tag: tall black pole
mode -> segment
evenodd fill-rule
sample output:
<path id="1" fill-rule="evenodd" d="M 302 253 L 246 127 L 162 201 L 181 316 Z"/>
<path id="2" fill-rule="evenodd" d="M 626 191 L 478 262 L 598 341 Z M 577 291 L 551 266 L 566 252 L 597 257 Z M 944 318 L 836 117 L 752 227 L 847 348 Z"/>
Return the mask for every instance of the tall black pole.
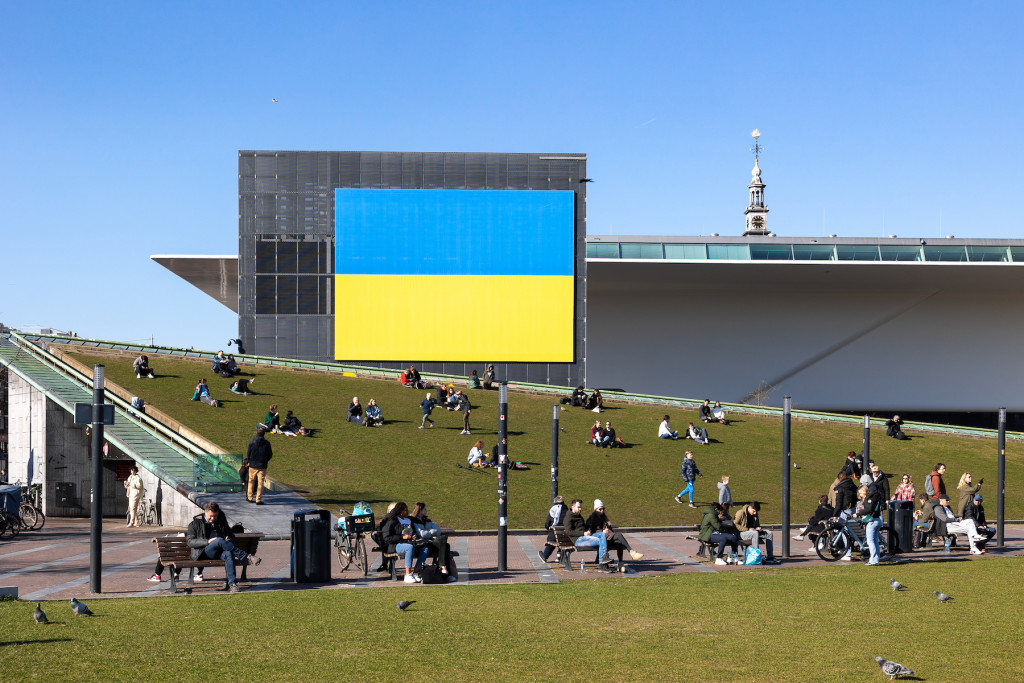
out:
<path id="1" fill-rule="evenodd" d="M 94 594 L 101 593 L 102 553 L 102 518 L 103 496 L 103 460 L 102 447 L 104 438 L 103 433 L 104 376 L 105 368 L 102 364 L 94 365 L 93 383 L 94 385 L 92 413 L 92 441 L 91 445 L 92 469 L 92 494 L 90 504 L 91 513 L 90 538 L 90 591 Z"/>
<path id="2" fill-rule="evenodd" d="M 997 547 L 1004 548 L 1004 506 L 1005 484 L 1005 444 L 1006 410 L 1003 406 L 998 412 L 998 462 L 997 485 L 997 514 L 996 541 Z"/>
<path id="3" fill-rule="evenodd" d="M 870 472 L 869 462 L 870 460 L 870 419 L 869 415 L 864 415 L 863 422 L 863 462 L 861 476 Z"/>
<path id="4" fill-rule="evenodd" d="M 507 392 L 507 382 L 503 381 L 499 384 L 499 414 L 498 437 L 498 452 L 499 456 L 498 471 L 498 570 L 504 572 L 507 568 L 507 494 L 508 490 L 507 477 L 508 468 L 507 449 L 507 417 L 508 413 Z"/>
<path id="5" fill-rule="evenodd" d="M 783 472 L 782 483 L 783 487 L 782 496 L 782 557 L 790 558 L 790 448 L 791 396 L 784 396 L 783 432 Z"/>
<path id="6" fill-rule="evenodd" d="M 554 505 L 554 500 L 558 494 L 558 460 L 559 438 L 559 419 L 560 405 L 553 405 L 552 437 L 551 458 L 551 504 Z"/>

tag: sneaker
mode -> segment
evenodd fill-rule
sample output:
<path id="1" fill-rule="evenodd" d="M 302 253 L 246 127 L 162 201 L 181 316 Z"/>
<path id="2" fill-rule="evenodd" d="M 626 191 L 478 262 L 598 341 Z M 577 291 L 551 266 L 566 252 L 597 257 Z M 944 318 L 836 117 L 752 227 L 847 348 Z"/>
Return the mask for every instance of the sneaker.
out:
<path id="1" fill-rule="evenodd" d="M 715 561 L 715 565 L 725 565 L 728 563 L 723 559 L 718 557 Z"/>
<path id="2" fill-rule="evenodd" d="M 613 562 L 613 560 L 610 555 L 611 554 L 605 553 L 603 557 L 601 559 L 600 564 L 609 564 Z"/>
<path id="3" fill-rule="evenodd" d="M 545 563 L 547 563 L 548 559 L 544 556 L 543 551 L 538 551 L 538 555 L 540 560 Z"/>
<path id="4" fill-rule="evenodd" d="M 434 426 L 434 422 L 432 421 L 430 421 L 430 428 L 433 428 Z"/>
<path id="5" fill-rule="evenodd" d="M 180 572 L 173 574 L 173 576 L 175 581 L 179 581 L 180 579 Z"/>
<path id="6" fill-rule="evenodd" d="M 417 583 L 416 578 L 411 574 L 406 574 L 404 578 L 404 583 L 410 584 L 414 584 Z"/>
<path id="7" fill-rule="evenodd" d="M 781 563 L 780 561 L 773 558 L 770 558 L 766 560 L 763 560 L 763 564 L 774 565 L 780 565 Z"/>
<path id="8" fill-rule="evenodd" d="M 456 577 L 452 576 L 448 576 L 447 581 L 449 583 L 454 583 L 458 581 L 458 579 Z"/>
<path id="9" fill-rule="evenodd" d="M 419 429 L 424 429 L 424 426 L 422 425 L 417 428 Z"/>
<path id="10" fill-rule="evenodd" d="M 159 575 L 155 574 L 153 574 L 147 579 L 148 581 L 157 583 L 161 582 L 161 579 Z"/>
<path id="11" fill-rule="evenodd" d="M 470 430 L 466 430 L 465 433 L 466 435 L 470 435 L 471 433 L 471 431 Z"/>
<path id="12" fill-rule="evenodd" d="M 682 504 L 683 502 L 683 501 L 679 495 L 675 495 L 674 499 L 677 503 Z"/>
<path id="13" fill-rule="evenodd" d="M 229 592 L 234 593 L 238 593 L 242 591 L 241 587 L 236 584 L 232 584 L 228 589 Z"/>
<path id="14" fill-rule="evenodd" d="M 691 508 L 696 508 L 697 506 L 692 502 L 691 502 L 687 505 Z"/>
<path id="15" fill-rule="evenodd" d="M 791 537 L 795 540 L 800 541 L 804 540 L 804 538 L 803 536 L 798 534 Z"/>
<path id="16" fill-rule="evenodd" d="M 631 558 L 635 561 L 637 561 L 641 560 L 644 556 L 644 555 L 645 554 L 630 550 L 630 554 Z"/>
<path id="17" fill-rule="evenodd" d="M 261 562 L 261 558 L 253 555 L 249 555 L 248 559 L 251 566 L 259 566 Z"/>
<path id="18" fill-rule="evenodd" d="M 136 376 L 138 380 L 141 376 L 138 372 Z"/>
<path id="19" fill-rule="evenodd" d="M 256 503 L 254 504 L 259 505 L 264 505 L 264 503 L 262 500 L 258 500 L 254 502 Z"/>
<path id="20" fill-rule="evenodd" d="M 973 548 L 970 550 L 970 554 L 974 555 L 978 555 L 982 554 L 983 551 Z"/>
<path id="21" fill-rule="evenodd" d="M 204 580 L 203 576 L 200 572 L 200 574 L 196 574 L 193 579 L 194 582 L 203 582 Z"/>
<path id="22" fill-rule="evenodd" d="M 222 591 L 228 591 L 231 587 L 230 585 L 226 584 L 223 585 L 223 586 L 215 590 Z"/>
<path id="23" fill-rule="evenodd" d="M 851 561 L 852 557 L 851 554 L 847 554 L 840 558 L 839 561 Z"/>

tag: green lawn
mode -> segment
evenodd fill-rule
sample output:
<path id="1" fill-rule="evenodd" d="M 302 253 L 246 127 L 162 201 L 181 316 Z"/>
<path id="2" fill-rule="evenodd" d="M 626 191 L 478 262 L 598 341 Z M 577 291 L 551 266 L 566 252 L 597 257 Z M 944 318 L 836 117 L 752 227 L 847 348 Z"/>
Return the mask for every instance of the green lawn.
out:
<path id="1" fill-rule="evenodd" d="M 393 382 L 258 366 L 253 389 L 261 395 L 242 398 L 227 391 L 230 381 L 211 375 L 208 362 L 155 356 L 151 361 L 160 376 L 157 380 L 135 379 L 130 358 L 77 354 L 80 362 L 105 364 L 107 376 L 232 452 L 243 452 L 270 402 L 295 411 L 304 424 L 317 430 L 313 439 L 270 435 L 275 454 L 268 473 L 321 505 L 332 509 L 366 499 L 381 513 L 387 500 L 427 501 L 438 521 L 459 528 L 493 528 L 497 526 L 496 473 L 460 470 L 473 443 L 481 438 L 489 451 L 496 438 L 498 392 L 471 391 L 473 436 L 460 435 L 461 415 L 435 409 L 436 429 L 418 430 L 424 392 L 405 388 Z M 587 511 L 595 497 L 604 500 L 613 521 L 622 525 L 673 525 L 698 523 L 699 511 L 672 502 L 683 485 L 678 471 L 684 450 L 691 447 L 704 477 L 697 484 L 698 501 L 717 500 L 716 481 L 724 474 L 731 475 L 733 499 L 766 501 L 761 518 L 768 522 L 780 521 L 781 471 L 781 419 L 737 414 L 730 426 L 710 425 L 711 445 L 656 439 L 657 424 L 666 411 L 678 430 L 697 417 L 695 411 L 612 404 L 602 416 L 573 407 L 561 412 L 560 493 L 585 500 Z M 509 522 L 512 528 L 537 528 L 543 523 L 550 495 L 551 421 L 553 398 L 509 393 L 509 447 L 512 458 L 531 463 L 532 470 L 510 473 Z M 961 473 L 968 469 L 987 482 L 982 493 L 993 493 L 996 476 L 996 440 L 910 433 L 912 440 L 899 442 L 874 429 L 871 454 L 887 473 L 911 473 L 921 492 L 925 476 L 938 460 L 948 464 L 947 489 L 952 493 Z M 862 426 L 793 420 L 791 455 L 800 468 L 792 470 L 793 521 L 806 520 L 841 466 L 847 451 L 861 449 Z M 355 394 L 365 403 L 375 396 L 389 424 L 380 429 L 367 429 L 344 421 L 347 404 Z M 586 445 L 590 426 L 596 417 L 610 421 L 632 448 L 620 450 L 599 449 Z M 1024 464 L 1019 443 L 1008 445 L 1006 491 L 1024 489 Z M 188 400 L 199 377 L 207 377 L 214 397 L 224 402 L 219 410 Z M 1008 518 L 1024 518 L 1024 500 L 1012 495 L 1005 502 Z M 986 501 L 991 519 L 995 517 L 995 496 Z"/>
<path id="2" fill-rule="evenodd" d="M 576 680 L 883 681 L 873 656 L 880 655 L 914 668 L 920 681 L 1008 681 L 1019 676 L 1020 624 L 1024 594 L 1014 589 L 1024 558 L 988 558 L 873 568 L 857 566 L 668 575 L 657 579 L 580 580 L 556 585 L 528 584 L 313 591 L 89 601 L 96 618 L 73 618 L 67 602 L 43 603 L 53 624 L 39 627 L 32 622 L 32 602 L 0 602 L 0 659 L 4 680 L 377 680 Z M 937 589 L 955 596 L 953 603 L 940 604 L 930 592 Z M 888 589 L 890 575 L 910 588 L 897 594 Z M 398 599 L 418 600 L 406 614 L 394 608 Z"/>

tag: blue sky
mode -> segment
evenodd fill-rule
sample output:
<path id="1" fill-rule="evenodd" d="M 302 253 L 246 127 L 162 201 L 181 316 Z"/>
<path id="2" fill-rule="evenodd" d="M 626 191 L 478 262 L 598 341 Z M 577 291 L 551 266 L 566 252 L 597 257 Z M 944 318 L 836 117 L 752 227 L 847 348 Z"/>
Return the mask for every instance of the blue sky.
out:
<path id="1" fill-rule="evenodd" d="M 1019 127 L 1024 96 L 1020 31 L 1024 9 L 1021 3 L 505 3 L 9 2 L 0 4 L 0 180 L 3 188 L 0 322 L 15 326 L 52 326 L 90 336 L 218 348 L 238 329 L 235 315 L 148 259 L 158 253 L 237 254 L 237 149 L 583 152 L 589 155 L 588 221 L 590 234 L 741 234 L 752 160 L 750 131 L 761 129 L 769 225 L 779 235 L 1019 237 Z"/>

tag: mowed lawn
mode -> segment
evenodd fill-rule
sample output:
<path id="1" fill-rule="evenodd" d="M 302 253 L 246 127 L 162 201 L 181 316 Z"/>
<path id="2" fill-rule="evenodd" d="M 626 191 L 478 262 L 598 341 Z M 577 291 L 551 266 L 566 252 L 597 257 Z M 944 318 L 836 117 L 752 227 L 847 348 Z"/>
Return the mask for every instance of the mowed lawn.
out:
<path id="1" fill-rule="evenodd" d="M 496 473 L 459 470 L 475 440 L 483 440 L 488 453 L 496 439 L 498 419 L 497 391 L 470 390 L 472 435 L 461 435 L 462 415 L 442 409 L 434 410 L 435 429 L 418 430 L 425 391 L 407 389 L 395 382 L 263 366 L 243 366 L 259 395 L 243 397 L 228 392 L 230 381 L 211 374 L 208 361 L 152 357 L 158 380 L 136 379 L 130 368 L 134 357 L 79 353 L 75 356 L 85 364 L 105 363 L 106 376 L 232 452 L 243 452 L 270 403 L 278 403 L 282 417 L 289 408 L 316 433 L 311 439 L 269 435 L 275 452 L 268 474 L 332 511 L 365 499 L 381 514 L 388 501 L 427 502 L 436 521 L 458 528 L 495 528 L 497 524 Z M 733 413 L 730 426 L 708 425 L 712 443 L 702 447 L 689 440 L 669 441 L 656 438 L 658 424 L 665 412 L 679 431 L 696 418 L 696 411 L 611 403 L 602 415 L 572 407 L 560 412 L 560 492 L 568 498 L 582 498 L 588 512 L 595 497 L 605 501 L 612 521 L 624 526 L 698 524 L 701 512 L 672 501 L 683 486 L 679 470 L 684 451 L 691 448 L 704 477 L 697 482 L 697 502 L 717 500 L 717 480 L 730 474 L 733 500 L 763 500 L 762 521 L 780 522 L 782 419 Z M 509 452 L 513 459 L 530 463 L 531 470 L 510 472 L 509 525 L 516 529 L 542 526 L 550 498 L 552 407 L 557 398 L 509 392 Z M 953 494 L 961 472 L 968 470 L 986 482 L 981 493 L 995 492 L 997 448 L 995 440 L 909 432 L 911 441 L 889 439 L 880 427 L 872 432 L 871 454 L 887 473 L 911 473 L 920 492 L 926 475 L 939 460 L 947 464 L 946 487 Z M 792 421 L 792 459 L 800 468 L 792 470 L 792 520 L 799 523 L 808 517 L 844 462 L 846 451 L 861 449 L 862 425 Z M 1016 493 L 1024 487 L 1024 449 L 1015 441 L 1007 446 L 1007 518 L 1024 518 L 1024 503 Z M 346 406 L 356 394 L 364 405 L 372 396 L 382 406 L 386 427 L 370 429 L 345 422 Z M 610 421 L 631 449 L 598 449 L 585 443 L 596 418 Z M 199 378 L 206 377 L 221 409 L 188 400 Z M 995 517 L 995 495 L 985 500 L 990 519 Z"/>
<path id="2" fill-rule="evenodd" d="M 74 618 L 66 601 L 42 604 L 53 624 L 38 627 L 32 621 L 33 602 L 0 602 L 0 662 L 4 680 L 401 680 L 824 681 L 883 681 L 873 656 L 880 655 L 912 667 L 921 681 L 1019 681 L 1023 593 L 1014 587 L 1024 566 L 1023 558 L 989 558 L 878 567 L 857 566 L 678 574 L 655 579 L 583 580 L 554 585 L 530 584 L 272 592 L 235 595 L 89 601 L 94 618 Z M 894 594 L 887 584 L 892 575 L 910 588 Z M 399 598 L 417 602 L 405 614 L 394 607 Z M 939 604 L 931 590 L 952 594 L 954 602 Z"/>

